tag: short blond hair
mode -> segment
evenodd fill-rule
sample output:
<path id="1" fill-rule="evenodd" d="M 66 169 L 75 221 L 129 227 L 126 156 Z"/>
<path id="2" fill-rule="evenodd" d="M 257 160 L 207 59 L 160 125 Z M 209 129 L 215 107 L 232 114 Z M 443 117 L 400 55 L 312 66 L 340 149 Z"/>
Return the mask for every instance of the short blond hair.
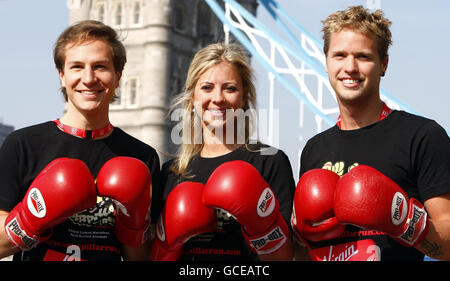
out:
<path id="1" fill-rule="evenodd" d="M 388 57 L 388 49 L 392 42 L 390 28 L 392 22 L 385 18 L 383 12 L 379 10 L 372 12 L 362 6 L 352 6 L 346 10 L 333 13 L 329 15 L 326 19 L 322 21 L 323 26 L 322 31 L 323 33 L 324 45 L 323 49 L 326 56 L 328 52 L 331 34 L 340 31 L 345 28 L 353 29 L 367 36 L 372 36 L 375 38 L 379 56 L 381 60 L 383 60 Z"/>

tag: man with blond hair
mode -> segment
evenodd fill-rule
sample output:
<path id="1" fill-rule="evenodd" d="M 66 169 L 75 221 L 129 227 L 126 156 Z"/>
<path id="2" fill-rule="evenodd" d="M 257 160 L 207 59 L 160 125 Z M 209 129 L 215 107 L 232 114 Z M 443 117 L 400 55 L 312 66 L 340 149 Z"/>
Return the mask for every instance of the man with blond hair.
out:
<path id="1" fill-rule="evenodd" d="M 389 61 L 388 48 L 392 44 L 390 28 L 391 23 L 380 10 L 371 12 L 360 5 L 330 14 L 323 22 L 324 51 L 326 56 L 326 67 L 330 83 L 336 94 L 340 115 L 335 126 L 315 136 L 307 142 L 301 157 L 300 177 L 294 200 L 294 210 L 291 222 L 302 243 L 307 246 L 312 260 L 423 260 L 425 254 L 437 259 L 450 259 L 450 142 L 445 130 L 434 121 L 402 111 L 390 109 L 380 98 L 380 80 L 386 73 Z"/>

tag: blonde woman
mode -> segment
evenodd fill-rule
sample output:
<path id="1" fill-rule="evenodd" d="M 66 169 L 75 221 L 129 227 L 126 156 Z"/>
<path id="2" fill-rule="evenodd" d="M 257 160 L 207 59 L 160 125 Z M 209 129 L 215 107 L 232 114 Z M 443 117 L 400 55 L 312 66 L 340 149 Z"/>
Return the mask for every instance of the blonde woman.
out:
<path id="1" fill-rule="evenodd" d="M 217 43 L 205 47 L 197 52 L 192 61 L 187 76 L 184 93 L 177 97 L 173 104 L 173 112 L 177 109 L 183 113 L 180 123 L 182 143 L 175 158 L 165 163 L 162 169 L 163 191 L 159 196 L 165 203 L 157 228 L 156 238 L 152 251 L 154 260 L 291 260 L 293 255 L 289 227 L 285 224 L 289 221 L 295 185 L 291 168 L 288 158 L 282 151 L 258 142 L 250 143 L 256 100 L 256 93 L 248 60 L 242 49 L 236 44 L 225 45 Z"/>

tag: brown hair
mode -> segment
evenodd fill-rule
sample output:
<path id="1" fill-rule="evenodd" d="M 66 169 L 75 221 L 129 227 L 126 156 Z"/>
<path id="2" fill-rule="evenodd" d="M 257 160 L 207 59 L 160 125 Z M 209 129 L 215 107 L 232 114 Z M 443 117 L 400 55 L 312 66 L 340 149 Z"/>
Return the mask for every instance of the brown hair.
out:
<path id="1" fill-rule="evenodd" d="M 109 43 L 112 53 L 114 69 L 121 74 L 127 61 L 126 56 L 126 51 L 115 30 L 99 21 L 91 20 L 84 20 L 86 21 L 81 21 L 69 27 L 61 33 L 57 40 L 53 51 L 54 61 L 57 70 L 63 73 L 64 68 L 66 47 L 70 44 L 74 45 L 91 40 L 104 40 Z M 67 101 L 67 94 L 64 88 L 60 88 L 66 101 Z"/>
<path id="2" fill-rule="evenodd" d="M 354 29 L 368 36 L 374 36 L 377 44 L 378 52 L 381 60 L 384 60 L 388 55 L 388 49 L 392 42 L 390 29 L 391 21 L 385 18 L 381 10 L 377 10 L 372 13 L 362 6 L 352 6 L 346 10 L 333 13 L 330 15 L 322 22 L 323 26 L 322 31 L 323 33 L 324 45 L 323 49 L 326 56 L 329 48 L 331 33 L 338 32 L 345 28 L 349 28 Z"/>

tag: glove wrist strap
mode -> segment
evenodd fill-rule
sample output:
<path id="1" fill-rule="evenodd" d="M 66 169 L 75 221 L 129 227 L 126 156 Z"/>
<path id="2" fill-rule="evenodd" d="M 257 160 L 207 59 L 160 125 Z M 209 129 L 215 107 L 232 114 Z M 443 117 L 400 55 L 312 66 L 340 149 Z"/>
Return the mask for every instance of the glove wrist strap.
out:
<path id="1" fill-rule="evenodd" d="M 242 225 L 242 232 L 245 239 L 252 250 L 258 254 L 269 254 L 275 252 L 285 244 L 289 236 L 289 229 L 287 224 L 281 215 L 280 212 L 276 221 L 265 233 L 257 235 L 248 235 Z"/>
<path id="2" fill-rule="evenodd" d="M 5 231 L 7 235 L 8 240 L 15 246 L 13 247 L 19 248 L 24 251 L 30 250 L 34 248 L 39 244 L 49 239 L 53 233 L 53 229 L 51 228 L 46 231 L 41 235 L 36 235 L 26 228 L 20 217 L 19 213 L 18 208 L 20 209 L 20 204 L 11 211 L 7 218 L 5 222 Z"/>
<path id="3" fill-rule="evenodd" d="M 410 247 L 414 247 L 421 243 L 425 238 L 428 231 L 429 222 L 428 218 L 427 213 L 424 207 L 419 201 L 414 198 L 411 198 L 409 204 L 409 209 L 405 224 L 402 233 L 395 237 L 397 241 L 406 246 Z"/>

